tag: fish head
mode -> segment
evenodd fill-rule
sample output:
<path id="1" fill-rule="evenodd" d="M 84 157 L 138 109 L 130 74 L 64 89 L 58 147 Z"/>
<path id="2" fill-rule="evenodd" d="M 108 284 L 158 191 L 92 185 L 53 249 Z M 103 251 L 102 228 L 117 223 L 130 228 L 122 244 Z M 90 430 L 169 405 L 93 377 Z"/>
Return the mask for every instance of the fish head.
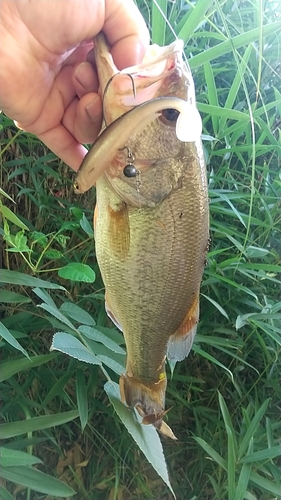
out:
<path id="1" fill-rule="evenodd" d="M 165 48 L 154 44 L 149 47 L 141 64 L 119 71 L 115 65 L 105 38 L 102 33 L 95 38 L 95 56 L 100 85 L 99 93 L 102 97 L 105 127 L 99 138 L 100 142 L 95 144 L 82 165 L 77 178 L 81 188 L 84 172 L 88 172 L 88 177 L 84 176 L 84 184 L 89 188 L 103 172 L 113 190 L 126 204 L 139 207 L 146 206 L 153 207 L 171 192 L 181 186 L 181 181 L 187 160 L 195 158 L 191 148 L 186 146 L 187 141 L 201 140 L 202 122 L 196 106 L 194 84 L 190 70 L 183 57 L 183 41 L 177 40 Z"/>
<path id="2" fill-rule="evenodd" d="M 151 45 L 147 50 L 142 63 L 119 71 L 114 62 L 104 35 L 100 33 L 95 39 L 95 59 L 100 85 L 99 92 L 103 100 L 104 127 L 101 133 L 84 159 L 79 169 L 74 186 L 75 193 L 83 193 L 92 187 L 100 176 L 104 174 L 113 190 L 125 203 L 138 207 L 147 206 L 153 207 L 171 192 L 179 187 L 188 161 L 192 161 L 195 156 L 200 158 L 200 164 L 203 168 L 204 162 L 201 142 L 202 122 L 196 106 L 194 83 L 190 69 L 183 57 L 183 41 L 177 40 L 165 47 Z M 195 148 L 189 145 L 197 142 Z"/>
<path id="3" fill-rule="evenodd" d="M 111 123 L 128 111 L 134 107 L 149 100 L 164 96 L 168 97 L 173 96 L 180 98 L 186 101 L 194 96 L 194 88 L 192 76 L 187 63 L 183 61 L 183 48 L 184 44 L 182 40 L 176 40 L 168 46 L 162 47 L 155 44 L 149 46 L 146 51 L 142 63 L 119 71 L 114 62 L 104 35 L 101 32 L 95 39 L 95 58 L 100 85 L 99 92 L 103 101 L 103 108 L 105 121 L 107 125 Z"/>

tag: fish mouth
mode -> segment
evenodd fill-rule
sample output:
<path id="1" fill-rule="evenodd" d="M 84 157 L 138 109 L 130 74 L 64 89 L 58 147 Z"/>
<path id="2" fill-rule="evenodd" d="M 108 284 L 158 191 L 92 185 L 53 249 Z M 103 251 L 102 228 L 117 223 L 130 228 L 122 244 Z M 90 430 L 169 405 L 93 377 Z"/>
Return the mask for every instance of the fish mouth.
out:
<path id="1" fill-rule="evenodd" d="M 99 92 L 103 100 L 103 108 L 105 121 L 108 124 L 115 120 L 120 116 L 132 108 L 146 101 L 163 96 L 172 96 L 187 100 L 188 88 L 192 79 L 190 71 L 186 64 L 182 61 L 183 48 L 184 44 L 182 40 L 176 40 L 170 45 L 165 47 L 161 47 L 155 44 L 148 47 L 143 60 L 141 64 L 129 67 L 119 71 L 114 62 L 109 50 L 109 46 L 104 36 L 101 32 L 95 39 L 95 57 L 100 84 Z"/>

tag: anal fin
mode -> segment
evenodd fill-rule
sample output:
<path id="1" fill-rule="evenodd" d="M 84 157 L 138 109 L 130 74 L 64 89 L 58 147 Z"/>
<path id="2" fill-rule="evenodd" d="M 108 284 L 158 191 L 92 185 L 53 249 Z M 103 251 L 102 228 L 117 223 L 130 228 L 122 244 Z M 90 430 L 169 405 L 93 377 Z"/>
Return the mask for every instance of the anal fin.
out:
<path id="1" fill-rule="evenodd" d="M 173 361 L 181 361 L 187 357 L 191 349 L 196 333 L 199 316 L 199 294 L 195 298 L 191 307 L 187 313 L 181 325 L 176 331 L 169 339 L 167 349 L 167 356 L 168 360 Z"/>

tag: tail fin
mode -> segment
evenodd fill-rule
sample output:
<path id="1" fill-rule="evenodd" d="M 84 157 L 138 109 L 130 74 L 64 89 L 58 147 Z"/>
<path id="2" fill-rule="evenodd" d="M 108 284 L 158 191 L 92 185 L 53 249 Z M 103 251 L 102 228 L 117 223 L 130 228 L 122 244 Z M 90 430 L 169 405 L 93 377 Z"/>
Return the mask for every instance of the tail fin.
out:
<path id="1" fill-rule="evenodd" d="M 167 411 L 164 410 L 165 406 L 165 392 L 167 383 L 165 377 L 157 382 L 149 384 L 145 384 L 138 379 L 123 373 L 120 378 L 119 383 L 121 397 L 122 401 L 127 403 L 128 406 L 135 407 L 142 418 L 142 422 L 144 425 L 153 424 L 162 434 L 175 440 L 177 439 L 168 425 L 162 420 Z"/>

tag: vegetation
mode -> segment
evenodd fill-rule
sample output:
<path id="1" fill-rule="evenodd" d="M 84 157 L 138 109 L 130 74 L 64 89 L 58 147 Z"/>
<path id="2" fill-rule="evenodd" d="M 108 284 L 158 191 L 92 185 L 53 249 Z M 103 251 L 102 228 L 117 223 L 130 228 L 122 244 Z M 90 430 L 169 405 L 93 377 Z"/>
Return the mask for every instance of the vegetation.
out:
<path id="1" fill-rule="evenodd" d="M 168 421 L 179 439 L 177 443 L 164 440 L 163 445 L 172 487 L 178 500 L 271 500 L 280 498 L 280 422 L 281 266 L 281 228 L 280 125 L 281 121 L 280 38 L 281 3 L 273 0 L 206 0 L 146 1 L 138 0 L 138 4 L 150 27 L 153 41 L 160 44 L 169 44 L 174 38 L 174 32 L 186 42 L 185 49 L 194 76 L 199 110 L 203 117 L 205 149 L 209 182 L 211 222 L 211 244 L 201 290 L 201 313 L 198 333 L 192 353 L 186 361 L 177 364 L 169 380 L 167 393 Z M 105 316 L 104 291 L 95 257 L 91 221 L 95 193 L 78 198 L 72 194 L 72 173 L 33 136 L 17 130 L 7 117 L 0 115 L 1 153 L 0 229 L 2 242 L 0 278 L 1 393 L 2 397 L 0 434 L 2 439 L 0 497 L 6 500 L 31 500 L 63 498 L 124 500 L 135 499 L 173 499 L 172 493 L 145 458 L 119 418 L 108 398 L 118 407 L 113 384 L 123 369 L 125 356 L 122 336 Z M 156 451 L 150 458 L 155 469 Z"/>

